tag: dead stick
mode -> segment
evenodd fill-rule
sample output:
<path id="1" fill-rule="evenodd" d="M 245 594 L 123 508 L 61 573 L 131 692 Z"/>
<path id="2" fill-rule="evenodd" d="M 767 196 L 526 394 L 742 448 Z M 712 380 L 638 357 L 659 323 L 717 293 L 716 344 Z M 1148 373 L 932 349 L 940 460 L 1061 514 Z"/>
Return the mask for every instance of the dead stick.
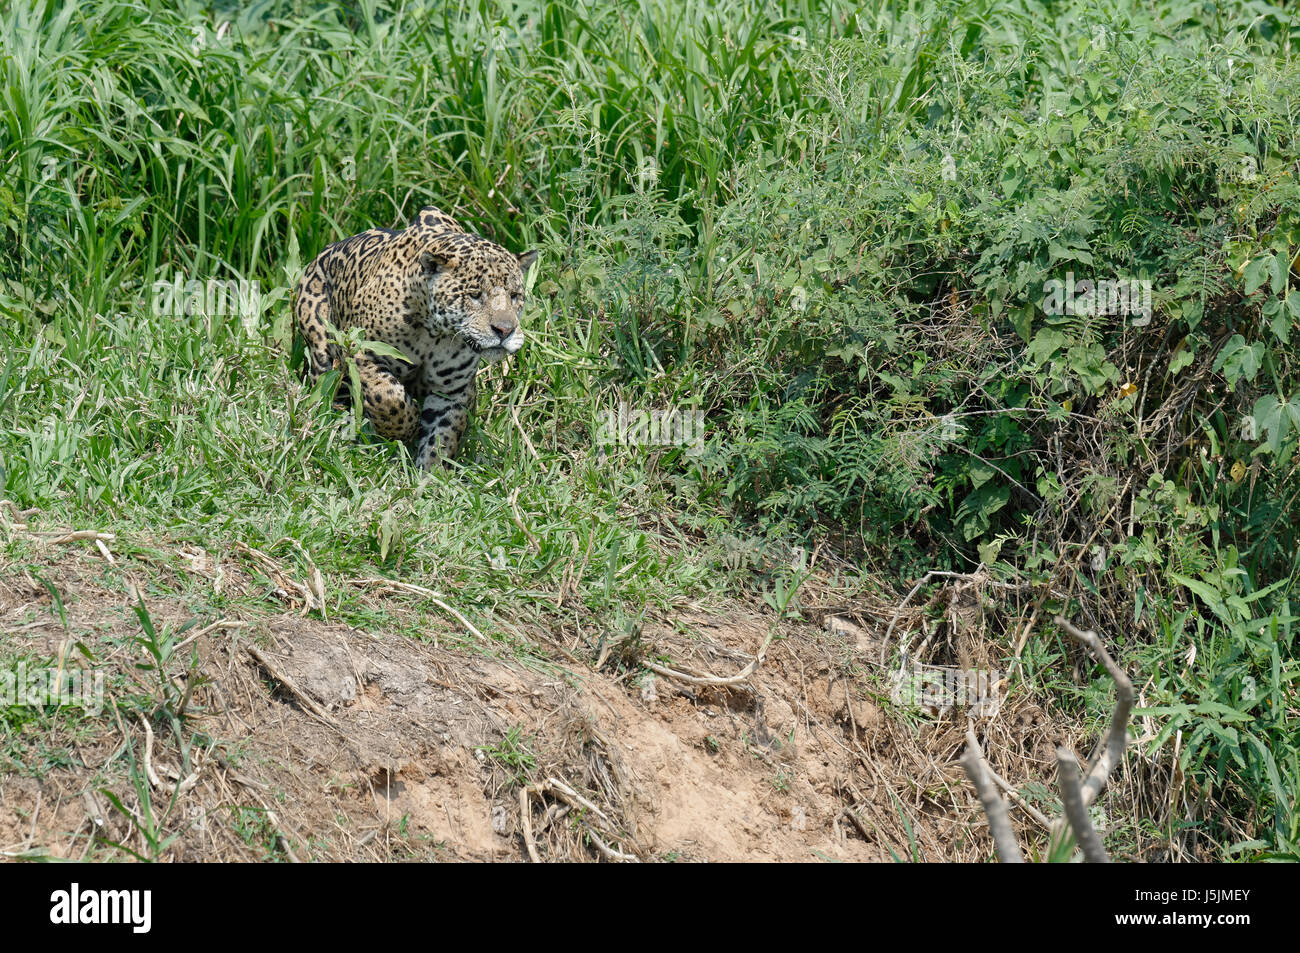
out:
<path id="1" fill-rule="evenodd" d="M 67 532 L 60 532 L 53 538 L 48 541 L 53 544 L 64 544 L 84 540 L 92 540 L 98 542 L 113 542 L 117 537 L 112 533 L 103 533 L 92 530 L 79 530 Z M 52 535 L 45 533 L 39 533 L 35 535 Z"/>
<path id="2" fill-rule="evenodd" d="M 587 835 L 600 852 L 609 859 L 620 862 L 640 863 L 640 859 L 634 855 L 618 851 L 606 844 L 595 832 L 592 828 L 587 826 Z"/>
<path id="3" fill-rule="evenodd" d="M 173 647 L 172 652 L 175 653 L 195 640 L 219 629 L 234 629 L 250 627 L 251 623 L 223 618 L 204 627 L 195 632 Z"/>
<path id="4" fill-rule="evenodd" d="M 350 581 L 353 585 L 379 587 L 387 587 L 397 591 L 402 591 L 423 596 L 440 608 L 458 620 L 472 635 L 481 641 L 485 642 L 489 641 L 463 614 L 445 602 L 439 593 L 421 586 L 387 579 L 355 579 Z"/>
<path id="5" fill-rule="evenodd" d="M 193 773 L 179 782 L 175 785 L 168 785 L 159 778 L 152 765 L 152 747 L 154 738 L 152 729 L 147 719 L 141 715 L 139 716 L 146 733 L 146 739 L 144 753 L 144 763 L 148 779 L 157 788 L 174 798 L 186 793 L 197 784 L 202 767 L 198 765 Z"/>
<path id="6" fill-rule="evenodd" d="M 530 793 L 540 795 L 548 793 L 556 795 L 577 809 L 585 810 L 599 820 L 606 834 L 612 838 L 628 842 L 638 854 L 643 852 L 632 836 L 620 832 L 617 826 L 593 803 L 579 794 L 568 785 L 554 777 L 549 777 L 544 783 L 537 785 L 530 785 L 527 789 Z M 592 832 L 595 826 L 584 818 L 588 833 Z M 620 855 L 616 858 L 607 853 L 612 859 L 625 859 L 628 855 Z"/>
<path id="7" fill-rule="evenodd" d="M 1036 821 L 1046 830 L 1050 830 L 1051 824 L 1048 818 L 1026 801 L 1012 785 L 989 767 L 986 762 L 985 767 L 994 782 L 1015 802 L 1018 807 Z"/>
<path id="8" fill-rule="evenodd" d="M 847 817 L 853 825 L 867 842 L 872 842 L 872 835 L 859 815 L 851 807 L 846 807 L 842 809 L 841 816 Z"/>
<path id="9" fill-rule="evenodd" d="M 1080 767 L 1073 753 L 1063 746 L 1057 746 L 1058 773 L 1065 816 L 1075 835 L 1086 861 L 1093 863 L 1109 863 L 1110 859 L 1099 836 L 1093 826 L 1082 796 Z"/>
<path id="10" fill-rule="evenodd" d="M 541 863 L 533 834 L 531 818 L 531 806 L 530 799 L 531 787 L 520 788 L 519 796 L 521 815 L 521 820 L 526 847 L 530 858 L 533 863 Z"/>
<path id="11" fill-rule="evenodd" d="M 1126 673 L 1110 656 L 1096 632 L 1081 630 L 1058 614 L 1054 619 L 1071 637 L 1094 653 L 1111 676 L 1116 685 L 1117 701 L 1107 736 L 1099 742 L 1092 759 L 1092 765 L 1082 785 L 1082 799 L 1085 807 L 1090 806 L 1104 787 L 1112 770 L 1121 760 L 1127 741 L 1127 726 L 1135 696 L 1132 684 Z"/>
<path id="12" fill-rule="evenodd" d="M 988 776 L 978 742 L 972 730 L 968 729 L 966 736 L 968 747 L 961 760 L 964 770 L 974 787 L 988 819 L 990 831 L 1001 861 L 1005 863 L 1023 863 L 1024 859 L 1010 823 L 1006 805 Z"/>

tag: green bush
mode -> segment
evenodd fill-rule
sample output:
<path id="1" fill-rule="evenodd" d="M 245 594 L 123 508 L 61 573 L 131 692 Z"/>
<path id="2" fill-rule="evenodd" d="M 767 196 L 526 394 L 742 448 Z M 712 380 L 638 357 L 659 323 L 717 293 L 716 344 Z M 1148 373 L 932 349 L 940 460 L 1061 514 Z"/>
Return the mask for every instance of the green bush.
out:
<path id="1" fill-rule="evenodd" d="M 1291 340 L 1300 312 L 1297 272 L 1300 153 L 1294 122 L 1296 67 L 1280 50 L 1277 11 L 1249 32 L 1213 31 L 1187 18 L 1137 24 L 1049 18 L 1031 34 L 988 27 L 959 9 L 945 56 L 927 64 L 929 84 L 915 105 L 880 122 L 882 47 L 852 38 L 805 62 L 810 88 L 826 90 L 826 103 L 797 124 L 805 149 L 798 157 L 755 154 L 736 172 L 736 196 L 720 209 L 707 248 L 714 274 L 693 304 L 708 320 L 695 360 L 727 371 L 711 393 L 715 438 L 699 472 L 702 485 L 752 514 L 855 539 L 898 569 L 992 567 L 1009 575 L 1027 574 L 1076 594 L 1056 607 L 1202 660 L 1200 669 L 1178 673 L 1161 653 L 1135 655 L 1182 704 L 1155 709 L 1167 719 L 1154 750 L 1183 730 L 1182 767 L 1242 810 L 1249 841 L 1294 856 L 1297 734 L 1291 600 L 1299 566 L 1295 514 L 1300 386 Z M 1084 280 L 1119 282 L 1136 313 L 1107 313 L 1116 302 L 1078 290 Z M 1251 612 L 1204 611 L 1210 591 L 1228 593 Z M 1248 671 L 1259 693 L 1242 703 L 1237 685 Z M 1029 68 L 1013 67 L 1030 44 Z M 1047 39 L 1075 33 L 1077 46 Z"/>

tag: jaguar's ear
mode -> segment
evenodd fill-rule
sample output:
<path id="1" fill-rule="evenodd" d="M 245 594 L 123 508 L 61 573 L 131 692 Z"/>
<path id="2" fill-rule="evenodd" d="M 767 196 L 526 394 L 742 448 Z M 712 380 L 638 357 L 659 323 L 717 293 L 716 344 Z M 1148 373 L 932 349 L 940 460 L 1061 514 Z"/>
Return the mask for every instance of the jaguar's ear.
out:
<path id="1" fill-rule="evenodd" d="M 419 260 L 422 272 L 427 277 L 432 277 L 455 266 L 453 259 L 448 255 L 433 251 L 426 251 L 420 254 Z"/>
<path id="2" fill-rule="evenodd" d="M 412 225 L 424 228 L 431 232 L 461 231 L 461 229 L 452 218 L 434 206 L 426 206 L 419 211 Z"/>
<path id="3" fill-rule="evenodd" d="M 530 268 L 536 261 L 539 255 L 538 250 L 530 250 L 518 256 L 518 263 L 525 278 Z"/>

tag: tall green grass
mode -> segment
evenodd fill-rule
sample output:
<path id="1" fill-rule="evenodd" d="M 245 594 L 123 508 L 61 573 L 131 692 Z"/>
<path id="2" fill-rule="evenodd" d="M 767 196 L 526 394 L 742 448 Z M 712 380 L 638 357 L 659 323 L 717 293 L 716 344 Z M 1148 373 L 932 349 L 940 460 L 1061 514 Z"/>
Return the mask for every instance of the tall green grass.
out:
<path id="1" fill-rule="evenodd" d="M 653 216 L 674 207 L 688 241 L 729 193 L 731 169 L 755 147 L 794 152 L 783 136 L 808 103 L 801 64 L 809 49 L 857 29 L 851 4 L 753 1 L 721 8 L 702 3 L 477 3 L 457 10 L 443 4 L 264 4 L 242 13 L 196 3 L 13 3 L 0 21 L 0 312 L 0 480 L 5 498 L 42 510 L 44 521 L 102 525 L 220 548 L 237 540 L 344 575 L 397 571 L 462 592 L 472 605 L 526 615 L 552 608 L 561 574 L 581 569 L 588 610 L 624 614 L 732 584 L 738 576 L 730 538 L 687 539 L 703 527 L 732 530 L 726 514 L 657 479 L 663 450 L 598 457 L 593 441 L 600 415 L 616 398 L 593 258 L 618 254 L 628 227 L 628 196 L 641 191 Z M 421 481 L 400 449 L 362 435 L 296 382 L 287 297 L 303 263 L 330 241 L 375 224 L 395 224 L 432 203 L 513 248 L 542 243 L 547 261 L 530 306 L 528 354 L 484 381 L 481 425 L 461 463 L 470 472 Z M 203 305 L 155 314 L 156 288 L 242 281 L 260 290 L 253 313 Z M 647 512 L 696 508 L 687 530 L 668 523 L 647 529 L 625 506 L 631 486 Z M 577 275 L 597 296 L 560 294 Z"/>

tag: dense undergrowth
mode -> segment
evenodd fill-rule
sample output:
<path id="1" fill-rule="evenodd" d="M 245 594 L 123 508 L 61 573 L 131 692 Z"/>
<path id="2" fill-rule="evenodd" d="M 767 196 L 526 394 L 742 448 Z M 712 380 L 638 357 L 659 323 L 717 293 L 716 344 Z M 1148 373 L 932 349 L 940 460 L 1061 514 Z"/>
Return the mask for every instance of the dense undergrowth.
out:
<path id="1" fill-rule="evenodd" d="M 1033 587 L 1038 625 L 1015 686 L 1105 718 L 1105 680 L 1078 688 L 1057 663 L 1066 651 L 1045 620 L 1062 611 L 1116 639 L 1155 731 L 1139 742 L 1147 759 L 1178 763 L 1174 810 L 1148 837 L 1169 843 L 1192 831 L 1222 857 L 1298 856 L 1295 604 L 1300 386 L 1292 335 L 1300 333 L 1300 174 L 1293 14 L 1263 3 L 959 2 L 519 2 L 391 5 L 86 3 L 7 4 L 0 28 L 0 480 L 5 498 L 65 521 L 132 527 L 211 546 L 241 541 L 345 575 L 380 572 L 455 590 L 476 610 L 547 619 L 560 573 L 580 561 L 577 589 L 593 618 L 630 626 L 639 611 L 703 593 L 775 586 L 772 554 L 821 543 L 900 590 L 927 569 L 976 570 Z M 459 469 L 421 482 L 398 449 L 356 433 L 291 370 L 288 292 L 303 263 L 329 241 L 373 224 L 398 224 L 431 203 L 510 247 L 544 249 L 526 320 L 531 341 L 508 372 L 491 371 L 474 437 Z M 618 405 L 702 414 L 703 448 L 602 446 L 601 423 Z M 159 308 L 159 288 L 243 281 L 256 293 Z"/>

